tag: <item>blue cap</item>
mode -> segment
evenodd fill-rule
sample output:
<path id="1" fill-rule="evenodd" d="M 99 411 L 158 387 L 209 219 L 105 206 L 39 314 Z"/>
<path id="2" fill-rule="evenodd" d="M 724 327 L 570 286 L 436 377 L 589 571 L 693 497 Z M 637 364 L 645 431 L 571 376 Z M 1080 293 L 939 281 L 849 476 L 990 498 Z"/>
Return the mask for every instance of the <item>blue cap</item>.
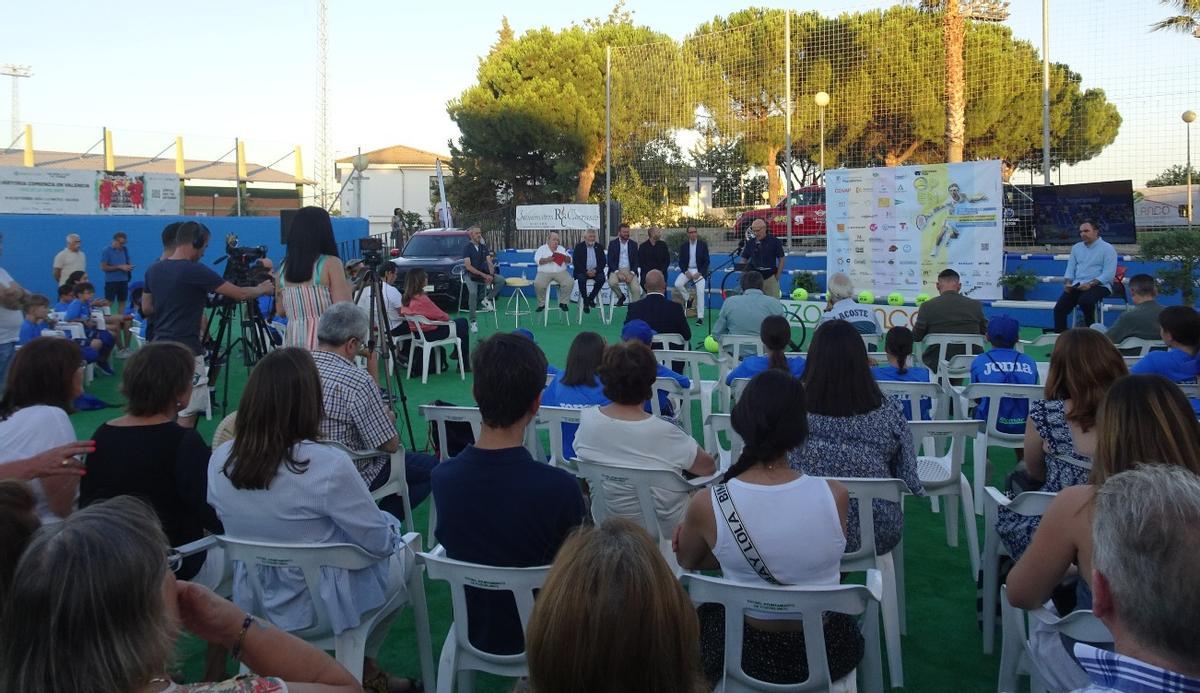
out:
<path id="1" fill-rule="evenodd" d="M 645 320 L 636 319 L 625 323 L 621 333 L 621 337 L 623 341 L 629 341 L 636 340 L 644 343 L 649 346 L 656 333 Z"/>
<path id="2" fill-rule="evenodd" d="M 511 333 L 518 336 L 524 337 L 531 341 L 536 343 L 535 337 L 532 331 L 526 328 L 518 328 Z"/>
<path id="3" fill-rule="evenodd" d="M 988 340 L 997 346 L 1010 347 L 1018 341 L 1020 325 L 1017 320 L 1006 314 L 999 314 L 990 318 L 987 329 Z"/>

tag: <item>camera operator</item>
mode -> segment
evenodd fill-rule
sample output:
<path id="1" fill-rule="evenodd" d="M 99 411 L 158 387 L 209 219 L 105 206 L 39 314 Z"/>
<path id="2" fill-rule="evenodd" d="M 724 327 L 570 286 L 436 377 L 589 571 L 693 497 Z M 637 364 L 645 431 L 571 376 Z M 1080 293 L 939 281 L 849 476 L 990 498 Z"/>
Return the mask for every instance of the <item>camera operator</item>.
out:
<path id="1" fill-rule="evenodd" d="M 207 403 L 207 372 L 201 335 L 203 314 L 209 293 L 216 293 L 236 301 L 252 299 L 274 291 L 273 283 L 268 279 L 253 287 L 240 287 L 227 281 L 209 267 L 198 262 L 206 250 L 211 234 L 203 224 L 190 221 L 181 224 L 177 230 L 175 248 L 169 257 L 154 264 L 147 269 L 142 304 L 144 314 L 153 317 L 155 327 L 153 341 L 177 341 L 191 349 L 197 360 L 191 399 L 187 404 L 181 403 L 178 422 L 181 426 L 194 427 L 196 415 Z"/>

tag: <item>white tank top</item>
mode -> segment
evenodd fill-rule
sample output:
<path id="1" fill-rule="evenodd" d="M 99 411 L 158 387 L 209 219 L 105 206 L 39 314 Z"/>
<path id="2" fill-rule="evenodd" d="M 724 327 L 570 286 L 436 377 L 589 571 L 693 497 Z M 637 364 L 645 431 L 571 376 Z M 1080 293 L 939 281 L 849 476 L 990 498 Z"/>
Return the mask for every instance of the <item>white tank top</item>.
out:
<path id="1" fill-rule="evenodd" d="M 782 485 L 763 485 L 746 483 L 738 479 L 728 481 L 727 488 L 746 530 L 766 565 L 778 581 L 786 585 L 835 585 L 840 583 L 840 562 L 846 543 L 833 494 L 825 479 L 806 475 Z M 726 579 L 744 583 L 763 583 L 762 579 L 750 565 L 732 535 L 714 495 L 710 490 L 710 497 L 716 517 L 717 539 L 713 552 Z M 760 618 L 789 618 L 784 614 L 753 614 Z"/>

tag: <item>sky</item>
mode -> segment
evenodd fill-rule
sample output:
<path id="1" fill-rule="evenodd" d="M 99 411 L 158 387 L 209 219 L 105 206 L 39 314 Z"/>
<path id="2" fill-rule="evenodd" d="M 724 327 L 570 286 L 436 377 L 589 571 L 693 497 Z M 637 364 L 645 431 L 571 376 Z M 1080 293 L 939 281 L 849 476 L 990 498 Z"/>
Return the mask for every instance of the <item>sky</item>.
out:
<path id="1" fill-rule="evenodd" d="M 99 139 L 102 125 L 114 129 L 114 148 L 120 153 L 152 155 L 183 134 L 188 158 L 220 157 L 238 136 L 246 141 L 248 158 L 261 164 L 287 157 L 279 167 L 291 171 L 291 146 L 301 144 L 309 171 L 313 154 L 317 0 L 211 0 L 201 3 L 127 1 L 119 4 L 63 0 L 35 3 L 19 0 L 0 0 L 5 25 L 0 62 L 31 65 L 35 76 L 21 82 L 21 121 L 34 123 L 37 148 L 82 151 Z M 503 15 L 517 33 L 543 26 L 559 28 L 610 12 L 612 0 L 497 2 L 491 1 L 329 0 L 329 70 L 332 148 L 338 157 L 399 143 L 445 154 L 456 130 L 446 113 L 446 104 L 474 82 L 478 62 L 495 39 Z M 1187 107 L 1200 112 L 1200 39 L 1150 33 L 1144 28 L 1167 11 L 1154 0 L 1051 0 L 1051 56 L 1083 74 L 1085 87 L 1103 87 L 1126 119 L 1117 142 L 1097 160 L 1064 173 L 1063 180 L 1132 177 L 1137 185 L 1172 163 L 1183 163 L 1184 127 L 1178 115 Z M 731 0 L 692 0 L 686 4 L 658 0 L 628 0 L 635 21 L 680 39 L 702 22 L 749 5 Z M 1013 0 L 1010 25 L 1019 37 L 1041 44 L 1041 0 Z M 886 5 L 815 0 L 804 4 L 759 3 L 831 13 Z M 8 143 L 10 98 L 7 77 L 0 80 L 0 139 Z"/>

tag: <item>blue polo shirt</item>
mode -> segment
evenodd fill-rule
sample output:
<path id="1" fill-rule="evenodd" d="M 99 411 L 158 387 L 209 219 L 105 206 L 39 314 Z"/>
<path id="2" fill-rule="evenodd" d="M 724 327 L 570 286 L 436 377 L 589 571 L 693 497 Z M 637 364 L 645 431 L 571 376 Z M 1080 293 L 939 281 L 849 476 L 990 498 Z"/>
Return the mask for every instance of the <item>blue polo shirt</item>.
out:
<path id="1" fill-rule="evenodd" d="M 82 300 L 77 298 L 69 303 L 65 311 L 65 320 L 75 322 L 83 322 L 89 320 L 91 315 L 91 302 Z"/>
<path id="2" fill-rule="evenodd" d="M 1038 383 L 1037 364 L 1032 358 L 1011 348 L 994 348 L 979 355 L 971 363 L 971 383 L 995 383 L 1029 385 Z M 1024 432 L 1028 413 L 1028 401 L 1002 397 L 997 422 L 997 430 L 1004 433 L 1017 434 Z M 973 414 L 974 418 L 986 420 L 988 414 L 989 398 L 982 398 L 976 406 Z"/>
<path id="3" fill-rule="evenodd" d="M 20 328 L 17 344 L 23 346 L 41 335 L 42 330 L 50 328 L 48 322 L 42 321 L 36 323 L 26 319 L 24 319 Z"/>
<path id="4" fill-rule="evenodd" d="M 130 264 L 127 246 L 119 249 L 114 248 L 110 245 L 104 249 L 101 255 L 101 263 L 111 265 L 119 265 Z M 104 279 L 106 283 L 125 282 L 129 281 L 131 277 L 129 272 L 122 270 L 114 270 L 104 272 Z"/>
<path id="5" fill-rule="evenodd" d="M 874 367 L 870 370 L 877 381 L 890 382 L 908 382 L 927 383 L 931 382 L 929 369 L 922 367 L 911 367 L 901 374 L 898 368 L 888 364 Z M 933 403 L 932 398 L 922 397 L 920 405 L 920 420 L 932 420 L 931 410 Z M 905 417 L 910 421 L 914 420 L 912 412 L 911 401 L 908 397 L 901 398 L 897 397 L 904 411 Z"/>
<path id="6" fill-rule="evenodd" d="M 752 355 L 742 360 L 740 364 L 729 373 L 726 380 L 726 385 L 732 385 L 733 380 L 743 378 L 752 378 L 756 375 L 768 369 L 769 357 L 765 355 Z M 798 378 L 802 376 L 807 362 L 803 357 L 794 356 L 786 358 L 791 375 Z"/>
<path id="7" fill-rule="evenodd" d="M 1200 371 L 1200 364 L 1195 357 L 1191 356 L 1184 351 L 1178 348 L 1167 351 L 1151 351 L 1143 357 L 1130 369 L 1132 374 L 1154 374 L 1162 376 L 1173 382 L 1191 384 L 1197 382 L 1197 376 Z M 1189 398 L 1194 410 L 1200 415 L 1200 399 Z"/>
<path id="8" fill-rule="evenodd" d="M 578 408 L 584 408 L 592 406 L 602 406 L 612 403 L 603 393 L 603 387 L 597 376 L 594 385 L 564 385 L 561 381 L 562 377 L 561 372 L 546 389 L 542 397 L 542 405 L 547 406 Z M 579 424 L 562 424 L 562 430 L 564 454 L 567 459 L 574 457 L 573 442 Z"/>
<path id="9" fill-rule="evenodd" d="M 473 268 L 486 274 L 488 273 L 487 258 L 492 252 L 486 243 L 482 242 L 477 246 L 469 242 L 464 245 L 463 252 L 464 259 L 470 259 Z M 470 273 L 464 273 L 464 277 L 475 280 L 477 275 Z"/>

